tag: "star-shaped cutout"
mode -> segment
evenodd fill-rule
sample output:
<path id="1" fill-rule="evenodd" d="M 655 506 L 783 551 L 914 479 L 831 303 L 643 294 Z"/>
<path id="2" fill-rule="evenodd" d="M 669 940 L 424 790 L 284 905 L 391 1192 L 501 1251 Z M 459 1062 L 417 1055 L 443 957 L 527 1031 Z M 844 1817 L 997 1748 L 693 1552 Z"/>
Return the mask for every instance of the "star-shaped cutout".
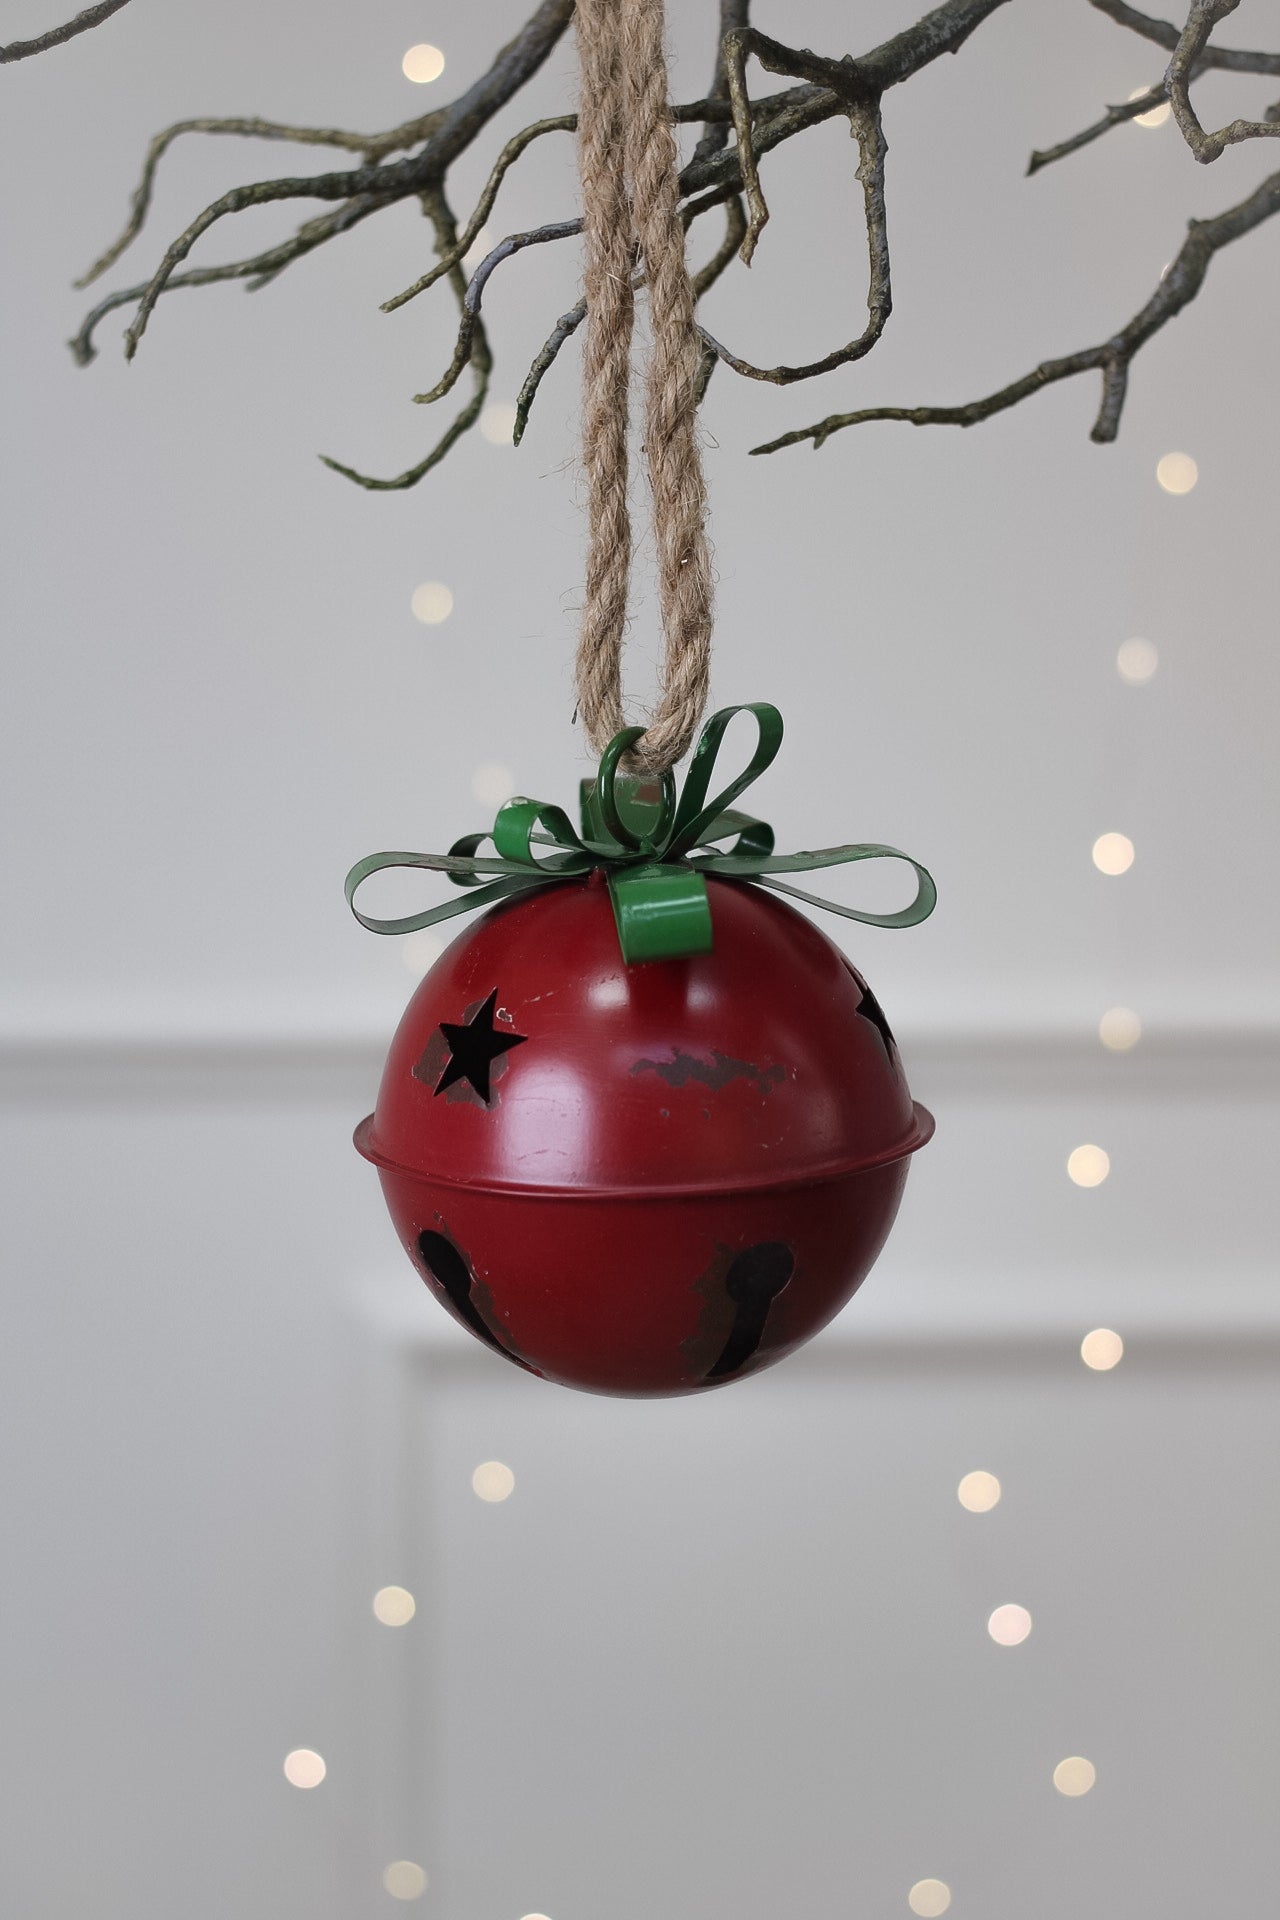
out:
<path id="1" fill-rule="evenodd" d="M 886 1053 L 892 1065 L 892 1049 L 895 1043 L 885 1015 L 876 997 L 870 987 L 859 976 L 857 980 L 863 994 L 857 1010 L 858 1014 L 867 1019 L 879 1032 Z"/>
<path id="2" fill-rule="evenodd" d="M 494 1062 L 511 1049 L 525 1042 L 528 1037 L 495 1029 L 494 1022 L 498 994 L 496 987 L 468 1022 L 463 1024 L 441 1023 L 440 1030 L 450 1050 L 450 1058 L 434 1089 L 436 1096 L 465 1079 L 487 1106 L 491 1099 L 491 1069 Z"/>

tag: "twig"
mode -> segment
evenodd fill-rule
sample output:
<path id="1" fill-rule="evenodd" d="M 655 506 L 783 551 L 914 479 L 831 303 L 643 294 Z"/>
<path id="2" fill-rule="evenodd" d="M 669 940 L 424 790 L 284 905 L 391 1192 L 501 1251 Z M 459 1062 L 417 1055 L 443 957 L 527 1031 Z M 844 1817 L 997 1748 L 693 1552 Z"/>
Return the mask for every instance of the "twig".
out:
<path id="1" fill-rule="evenodd" d="M 814 54 L 810 49 L 792 49 L 753 28 L 743 27 L 727 33 L 723 46 L 726 81 L 736 135 L 742 186 L 745 192 L 749 221 L 741 247 L 742 264 L 750 266 L 760 235 L 770 216 L 761 187 L 746 76 L 746 61 L 751 54 L 769 71 L 812 82 L 850 104 L 865 104 L 869 96 L 865 87 L 851 79 L 856 67 L 852 59 L 834 60 Z"/>
<path id="2" fill-rule="evenodd" d="M 561 348 L 580 326 L 586 315 L 585 301 L 581 301 L 561 316 L 531 365 L 517 400 L 512 443 L 518 446 L 522 440 L 532 406 L 544 376 L 554 362 Z M 715 253 L 692 278 L 695 300 L 700 299 L 730 265 L 737 253 L 746 229 L 746 215 L 740 196 L 735 196 L 728 201 L 725 235 Z M 701 399 L 716 361 L 716 355 L 709 347 L 703 354 L 698 390 Z"/>
<path id="3" fill-rule="evenodd" d="M 439 185 L 449 164 L 487 122 L 544 62 L 568 24 L 574 0 L 544 0 L 520 34 L 501 50 L 487 73 L 440 115 L 436 129 L 421 153 L 410 160 L 309 177 L 266 181 L 235 189 L 209 205 L 171 245 L 141 299 L 134 319 L 125 334 L 125 358 L 132 358 L 156 302 L 174 271 L 203 232 L 226 214 L 269 201 L 297 197 L 342 199 L 371 192 L 384 200 L 432 190 Z"/>
<path id="4" fill-rule="evenodd" d="M 443 199 L 448 168 L 543 63 L 573 16 L 573 0 L 543 0 L 485 74 L 451 105 L 375 136 L 250 119 L 182 121 L 152 141 L 124 234 L 91 270 L 100 273 L 138 231 L 146 215 L 157 163 L 179 131 L 227 132 L 340 147 L 362 156 L 365 164 L 313 176 L 254 182 L 220 196 L 175 238 L 148 284 L 111 295 L 89 314 L 73 346 L 79 360 L 93 357 L 93 329 L 108 310 L 137 303 L 124 341 L 131 357 L 162 292 L 229 279 L 260 287 L 312 249 L 400 199 L 420 195 L 435 224 L 437 258 L 427 273 L 385 304 L 392 310 L 447 275 L 459 304 L 459 331 L 446 374 L 419 401 L 438 399 L 471 366 L 477 390 L 425 462 L 385 482 L 329 462 L 360 484 L 382 489 L 413 485 L 477 418 L 490 366 L 480 315 L 489 279 L 500 264 L 526 248 L 578 233 L 577 219 L 546 223 L 499 241 L 466 283 L 462 266 L 511 166 L 541 133 L 574 128 L 574 115 L 536 122 L 506 142 L 462 231 Z M 685 228 L 714 206 L 727 205 L 726 237 L 697 277 L 702 293 L 728 268 L 735 247 L 748 260 L 769 215 L 760 182 L 759 161 L 773 148 L 839 114 L 848 118 L 858 143 L 869 257 L 868 324 L 855 340 L 806 366 L 756 367 L 705 332 L 698 391 L 702 392 L 718 358 L 746 377 L 787 385 L 863 357 L 880 338 L 891 309 L 884 185 L 885 143 L 879 112 L 883 95 L 965 41 L 1005 0 L 946 0 L 866 55 L 833 58 L 784 45 L 750 27 L 748 0 L 720 0 L 717 66 L 707 100 L 672 109 L 676 120 L 702 120 L 702 135 L 680 178 Z M 1000 392 L 958 408 L 868 409 L 828 418 L 755 451 L 811 440 L 818 446 L 842 427 L 877 417 L 964 425 L 989 417 L 1044 386 L 1087 370 L 1100 372 L 1104 389 L 1092 436 L 1103 441 L 1116 437 L 1131 358 L 1199 289 L 1213 253 L 1275 212 L 1279 174 L 1215 220 L 1192 224 L 1183 248 L 1147 306 L 1112 340 L 1041 366 Z M 1107 16 L 1174 54 L 1166 81 L 1058 146 L 1032 155 L 1033 172 L 1172 95 L 1184 136 L 1203 159 L 1216 158 L 1228 143 L 1280 133 L 1280 104 L 1260 120 L 1206 133 L 1190 108 L 1186 89 L 1202 69 L 1280 74 L 1280 56 L 1215 47 L 1209 35 L 1239 0 L 1191 0 L 1186 28 L 1155 20 L 1120 0 L 1091 0 Z M 286 241 L 246 259 L 183 271 L 183 263 L 200 237 L 226 215 L 256 205 L 297 198 L 338 204 L 306 221 Z M 519 397 L 514 438 L 520 440 L 541 381 L 583 316 L 580 304 L 563 313 L 531 365 Z M 800 83 L 755 101 L 746 90 L 748 56 Z"/>
<path id="5" fill-rule="evenodd" d="M 864 357 L 881 337 L 892 309 L 884 176 L 887 145 L 884 137 L 878 100 L 849 109 L 850 127 L 859 145 L 860 162 L 856 175 L 863 185 L 870 270 L 868 297 L 868 324 L 859 336 L 815 362 L 797 366 L 758 367 L 729 351 L 704 328 L 698 329 L 708 350 L 742 376 L 781 385 L 811 378 Z M 742 254 L 752 237 L 749 223 Z"/>
<path id="6" fill-rule="evenodd" d="M 0 64 L 14 62 L 41 53 L 66 42 L 99 25 L 128 4 L 128 0 L 99 0 L 100 3 L 83 10 L 66 22 L 31 40 L 13 42 L 0 47 Z"/>
<path id="7" fill-rule="evenodd" d="M 1177 47 L 1181 30 L 1173 24 L 1144 14 L 1121 0 L 1090 0 L 1090 4 L 1119 24 L 1172 52 Z M 1240 72 L 1280 75 L 1280 54 L 1275 54 L 1210 46 L 1205 48 L 1202 58 L 1204 67 Z"/>
<path id="8" fill-rule="evenodd" d="M 725 233 L 717 249 L 705 264 L 692 277 L 695 299 L 700 299 L 721 276 L 739 252 L 747 227 L 747 217 L 741 196 L 735 195 L 727 200 Z"/>
<path id="9" fill-rule="evenodd" d="M 724 108 L 729 102 L 728 72 L 725 49 L 727 35 L 748 27 L 750 0 L 719 0 L 719 14 L 716 44 L 717 52 L 709 100 Z M 694 151 L 694 160 L 704 159 L 723 150 L 728 141 L 729 127 L 727 119 L 709 119 Z"/>
<path id="10" fill-rule="evenodd" d="M 266 284 L 297 259 L 382 209 L 386 201 L 366 194 L 304 224 L 287 240 L 246 259 L 175 273 L 166 282 L 164 292 L 239 279 L 245 280 L 250 291 Z M 85 317 L 77 334 L 68 342 L 77 364 L 85 366 L 95 359 L 98 351 L 93 338 L 98 323 L 110 312 L 143 298 L 151 282 L 116 291 L 99 302 Z"/>
<path id="11" fill-rule="evenodd" d="M 1258 122 L 1238 119 L 1213 134 L 1206 133 L 1190 101 L 1189 82 L 1217 23 L 1239 5 L 1239 0 L 1192 0 L 1187 23 L 1179 39 L 1166 74 L 1166 82 L 1175 119 L 1186 143 L 1198 161 L 1207 164 L 1217 160 L 1228 146 L 1252 139 L 1280 136 L 1280 125 L 1269 121 Z"/>
<path id="12" fill-rule="evenodd" d="M 512 436 L 513 444 L 518 446 L 522 440 L 533 403 L 545 374 L 554 362 L 562 346 L 574 334 L 585 318 L 587 305 L 583 299 L 560 317 L 532 363 L 517 398 L 515 419 Z"/>
<path id="13" fill-rule="evenodd" d="M 443 376 L 430 390 L 412 396 L 416 404 L 429 404 L 440 398 L 450 390 L 470 361 L 478 335 L 480 310 L 485 286 L 492 273 L 501 262 L 528 247 L 570 237 L 581 231 L 581 219 L 546 224 L 540 228 L 508 236 L 487 254 L 475 270 L 460 302 L 462 315 L 452 359 Z"/>
<path id="14" fill-rule="evenodd" d="M 1099 345 L 1056 360 L 1047 361 L 998 392 L 959 406 L 873 407 L 834 416 L 751 449 L 752 454 L 766 454 L 811 439 L 816 450 L 840 429 L 878 420 L 902 421 L 915 425 L 954 425 L 967 427 L 990 418 L 1049 385 L 1087 371 L 1101 371 L 1104 392 L 1090 438 L 1103 444 L 1116 439 L 1131 360 L 1142 346 L 1197 295 L 1215 253 L 1280 211 L 1280 172 L 1266 179 L 1247 199 L 1210 220 L 1188 222 L 1188 236 L 1148 302 L 1120 332 Z"/>
<path id="15" fill-rule="evenodd" d="M 1134 99 L 1119 105 L 1107 106 L 1104 117 L 1047 150 L 1032 150 L 1026 171 L 1028 176 L 1084 147 L 1108 132 L 1115 126 L 1126 123 L 1166 103 L 1167 95 L 1164 83 L 1149 88 Z"/>
<path id="16" fill-rule="evenodd" d="M 527 126 L 509 140 L 500 153 L 473 211 L 449 255 L 441 259 L 427 272 L 403 291 L 382 303 L 381 311 L 390 312 L 398 309 L 434 284 L 464 258 L 469 251 L 494 205 L 503 179 L 513 164 L 533 141 L 551 131 L 576 131 L 577 117 L 571 114 L 542 120 Z"/>
<path id="17" fill-rule="evenodd" d="M 126 250 L 143 226 L 150 206 L 158 163 L 175 139 L 185 133 L 223 134 L 343 148 L 370 156 L 379 150 L 379 136 L 347 132 L 337 129 L 301 128 L 256 118 L 196 118 L 178 122 L 156 135 L 150 143 L 139 182 L 131 199 L 129 217 L 120 235 L 73 285 L 81 289 L 92 283 Z"/>
<path id="18" fill-rule="evenodd" d="M 477 316 L 474 323 L 472 352 L 470 358 L 473 380 L 473 393 L 436 444 L 420 462 L 390 480 L 367 475 L 328 456 L 319 456 L 325 466 L 370 491 L 392 491 L 409 489 L 442 460 L 479 417 L 487 396 L 493 361 L 483 324 Z M 434 225 L 437 246 L 442 256 L 456 255 L 458 239 L 456 221 L 441 187 L 422 194 L 424 208 Z M 466 277 L 458 263 L 449 272 L 450 284 L 461 306 L 467 295 Z"/>

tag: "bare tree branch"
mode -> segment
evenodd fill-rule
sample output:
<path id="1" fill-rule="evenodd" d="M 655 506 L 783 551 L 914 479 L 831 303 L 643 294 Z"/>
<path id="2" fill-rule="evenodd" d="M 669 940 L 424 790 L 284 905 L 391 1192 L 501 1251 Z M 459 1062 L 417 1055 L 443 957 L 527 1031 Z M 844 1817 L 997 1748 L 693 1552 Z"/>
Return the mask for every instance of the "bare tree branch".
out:
<path id="1" fill-rule="evenodd" d="M 135 318 L 125 333 L 125 358 L 132 358 L 156 302 L 176 269 L 198 239 L 215 221 L 249 206 L 295 197 L 337 199 L 372 193 L 385 202 L 438 188 L 448 166 L 502 106 L 541 66 L 564 31 L 571 16 L 573 0 L 544 0 L 520 34 L 500 51 L 488 72 L 451 106 L 443 110 L 422 152 L 409 160 L 315 176 L 259 182 L 232 190 L 208 206 L 170 246 L 141 298 Z"/>
<path id="2" fill-rule="evenodd" d="M 750 0 L 719 0 L 719 15 L 716 45 L 717 53 L 709 99 L 722 108 L 729 103 L 728 73 L 725 50 L 727 35 L 748 27 Z M 692 156 L 696 160 L 704 159 L 724 148 L 728 140 L 729 127 L 727 121 L 723 118 L 708 121 Z"/>
<path id="3" fill-rule="evenodd" d="M 487 396 L 493 361 L 482 321 L 474 320 L 472 349 L 470 359 L 473 381 L 471 396 L 430 452 L 419 463 L 390 479 L 373 478 L 328 456 L 319 456 L 325 466 L 370 491 L 408 490 L 444 459 L 453 446 L 478 420 Z M 436 244 L 442 257 L 456 257 L 458 241 L 456 222 L 441 187 L 422 194 L 424 208 L 435 228 Z M 449 273 L 450 284 L 460 305 L 465 301 L 468 283 L 460 265 L 455 262 Z"/>
<path id="4" fill-rule="evenodd" d="M 1188 222 L 1188 236 L 1148 302 L 1121 331 L 1104 342 L 1060 359 L 1047 361 L 997 392 L 959 406 L 873 407 L 831 416 L 807 428 L 793 431 L 750 450 L 754 454 L 768 453 L 811 439 L 816 450 L 840 429 L 878 420 L 902 421 L 915 425 L 954 425 L 967 427 L 989 419 L 1049 385 L 1089 370 L 1102 373 L 1103 395 L 1090 438 L 1103 444 L 1116 439 L 1131 360 L 1143 345 L 1197 296 L 1215 253 L 1280 211 L 1280 172 L 1265 180 L 1247 199 L 1210 220 Z"/>
<path id="5" fill-rule="evenodd" d="M 860 161 L 856 176 L 863 185 L 870 272 L 867 301 L 869 320 L 861 335 L 816 361 L 801 365 L 760 368 L 734 354 L 702 327 L 700 333 L 707 348 L 734 371 L 747 377 L 781 385 L 811 378 L 865 356 L 880 338 L 892 310 L 884 173 L 887 147 L 883 132 L 878 100 L 852 107 L 849 111 L 851 130 L 859 145 Z M 741 255 L 745 260 L 752 235 L 749 223 Z M 757 188 L 757 205 L 764 207 Z M 744 174 L 748 166 L 744 153 Z"/>
<path id="6" fill-rule="evenodd" d="M 1028 177 L 1098 139 L 1117 125 L 1128 122 L 1167 103 L 1167 90 L 1162 82 L 1139 94 L 1135 99 L 1107 107 L 1103 117 L 1076 134 L 1048 149 L 1035 150 L 1031 153 L 1026 171 Z"/>
<path id="7" fill-rule="evenodd" d="M 158 163 L 174 140 L 183 133 L 225 134 L 314 145 L 326 145 L 358 152 L 371 160 L 387 151 L 385 135 L 366 135 L 335 129 L 299 128 L 257 118 L 197 118 L 178 122 L 156 135 L 150 143 L 139 182 L 131 200 L 129 217 L 120 235 L 73 285 L 82 289 L 100 276 L 129 246 L 143 226 L 150 205 Z M 439 111 L 412 124 L 414 141 L 430 130 L 428 122 L 439 120 Z"/>
<path id="8" fill-rule="evenodd" d="M 1192 0 L 1187 24 L 1180 37 L 1166 73 L 1166 81 L 1175 119 L 1187 144 L 1198 161 L 1207 164 L 1218 159 L 1227 146 L 1255 138 L 1280 136 L 1280 126 L 1270 121 L 1257 122 L 1238 119 L 1213 134 L 1206 133 L 1190 101 L 1188 87 L 1197 62 L 1203 54 L 1216 24 L 1239 6 L 1239 0 Z"/>
<path id="9" fill-rule="evenodd" d="M 295 260 L 382 209 L 386 202 L 374 196 L 363 196 L 303 224 L 289 239 L 246 259 L 174 274 L 166 283 L 165 292 L 187 287 L 197 287 L 243 278 L 249 291 L 265 285 Z M 108 295 L 86 315 L 79 331 L 68 344 L 78 365 L 88 365 L 98 354 L 93 335 L 101 319 L 110 312 L 139 300 L 148 290 L 147 282 Z"/>
<path id="10" fill-rule="evenodd" d="M 382 312 L 394 311 L 426 290 L 461 261 L 470 250 L 494 205 L 502 182 L 510 168 L 532 142 L 550 131 L 576 131 L 577 115 L 562 115 L 531 124 L 512 137 L 503 148 L 475 207 L 462 232 L 458 235 L 453 252 L 408 287 L 382 304 Z"/>
<path id="11" fill-rule="evenodd" d="M 1164 104 L 1170 97 L 1168 77 L 1131 101 L 1107 107 L 1104 116 L 1075 135 L 1048 149 L 1033 151 L 1028 164 L 1028 176 L 1078 150 L 1120 125 Z M 1213 69 L 1280 76 L 1280 54 L 1228 49 L 1204 43 L 1185 70 L 1188 85 L 1206 71 Z M 1119 0 L 1089 0 L 1093 6 L 1145 38 L 1173 51 L 1179 46 L 1182 35 L 1174 24 L 1150 18 Z M 1236 122 L 1235 127 L 1248 125 L 1256 129 L 1257 123 Z"/>
<path id="12" fill-rule="evenodd" d="M 33 39 L 14 42 L 0 47 L 0 64 L 14 62 L 43 52 L 66 42 L 99 25 L 127 5 L 129 0 L 99 0 L 100 3 L 83 10 L 66 22 Z"/>
<path id="13" fill-rule="evenodd" d="M 1178 46 L 1181 30 L 1173 24 L 1144 14 L 1121 0 L 1088 0 L 1091 5 L 1115 21 L 1154 43 L 1172 51 Z M 1280 54 L 1274 54 L 1207 46 L 1202 57 L 1204 67 L 1240 72 L 1280 75 Z"/>
<path id="14" fill-rule="evenodd" d="M 586 314 L 585 300 L 561 316 L 531 365 L 516 402 L 516 416 L 513 427 L 513 444 L 518 445 L 523 437 L 532 405 L 544 376 L 554 362 L 561 348 L 582 323 Z M 748 223 L 740 195 L 726 201 L 726 232 L 717 250 L 692 279 L 695 301 L 701 298 L 729 266 L 738 253 Z M 698 387 L 699 401 L 704 393 L 717 358 L 716 353 L 708 347 L 704 353 Z M 685 208 L 684 216 L 686 227 L 689 223 L 690 208 Z"/>
<path id="15" fill-rule="evenodd" d="M 124 231 L 84 278 L 99 275 L 137 235 L 147 215 L 157 166 L 179 133 L 230 134 L 341 148 L 364 163 L 319 175 L 257 181 L 234 188 L 210 204 L 173 240 L 149 282 L 109 295 L 88 314 L 72 346 L 79 361 L 94 357 L 93 332 L 105 314 L 127 305 L 136 308 L 124 339 L 131 358 L 163 292 L 235 278 L 261 288 L 301 257 L 385 208 L 417 195 L 434 224 L 436 258 L 427 270 L 383 305 L 392 312 L 447 277 L 459 306 L 459 327 L 445 373 L 415 400 L 426 405 L 446 395 L 470 366 L 474 385 L 469 401 L 424 461 L 391 480 L 377 480 L 330 459 L 327 463 L 361 485 L 383 489 L 407 487 L 435 465 L 478 417 L 492 368 L 480 312 L 496 268 L 525 249 L 579 234 L 578 218 L 543 223 L 499 240 L 466 280 L 464 265 L 512 167 L 544 133 L 576 130 L 575 114 L 556 115 L 526 126 L 505 142 L 461 231 L 445 197 L 448 168 L 545 61 L 572 18 L 573 0 L 543 0 L 484 75 L 452 104 L 375 135 L 250 118 L 195 119 L 178 122 L 152 140 Z M 908 27 L 863 55 L 832 57 L 783 44 L 749 25 L 749 0 L 714 0 L 718 19 L 716 67 L 707 99 L 671 108 L 676 121 L 700 121 L 703 129 L 680 181 L 685 230 L 712 207 L 726 207 L 725 235 L 694 280 L 700 296 L 726 271 L 736 252 L 748 264 L 768 217 L 759 164 L 772 149 L 837 115 L 847 118 L 858 147 L 869 264 L 866 326 L 855 338 L 809 364 L 761 367 L 743 358 L 703 327 L 699 395 L 720 360 L 744 377 L 786 386 L 865 357 L 882 335 L 892 309 L 885 185 L 884 96 L 945 53 L 954 53 L 1005 0 L 942 0 Z M 1113 339 L 1038 367 L 999 392 L 957 408 L 870 408 L 830 417 L 754 450 L 767 451 L 808 439 L 819 445 L 842 427 L 880 418 L 966 425 L 989 417 L 1051 383 L 1088 370 L 1100 372 L 1104 390 L 1092 437 L 1115 438 L 1133 356 L 1200 288 L 1212 253 L 1274 212 L 1277 176 L 1216 220 L 1192 224 L 1187 241 L 1147 306 Z M 1151 18 L 1120 0 L 1091 0 L 1100 11 L 1174 55 L 1164 81 L 1056 146 L 1031 155 L 1032 173 L 1172 96 L 1186 138 L 1201 159 L 1214 159 L 1230 143 L 1280 133 L 1280 103 L 1260 122 L 1237 121 L 1214 135 L 1205 133 L 1189 104 L 1189 84 L 1207 68 L 1280 74 L 1280 55 L 1218 48 L 1211 31 L 1239 0 L 1192 0 L 1185 29 Z M 224 218 L 252 206 L 301 198 L 337 204 L 307 219 L 279 244 L 242 259 L 194 269 L 182 265 L 202 235 Z M 580 300 L 562 313 L 532 361 L 518 397 L 513 439 L 519 443 L 544 376 L 584 318 Z M 753 101 L 747 87 L 749 57 L 796 83 Z"/>
<path id="16" fill-rule="evenodd" d="M 737 143 L 740 170 L 749 216 L 748 228 L 740 249 L 743 265 L 750 265 L 760 235 L 770 216 L 760 185 L 746 77 L 746 59 L 752 54 L 770 71 L 791 77 L 806 79 L 838 95 L 849 71 L 849 63 L 825 59 L 807 50 L 792 49 L 751 27 L 732 30 L 723 41 L 723 60 Z M 859 90 L 858 99 L 866 96 Z"/>

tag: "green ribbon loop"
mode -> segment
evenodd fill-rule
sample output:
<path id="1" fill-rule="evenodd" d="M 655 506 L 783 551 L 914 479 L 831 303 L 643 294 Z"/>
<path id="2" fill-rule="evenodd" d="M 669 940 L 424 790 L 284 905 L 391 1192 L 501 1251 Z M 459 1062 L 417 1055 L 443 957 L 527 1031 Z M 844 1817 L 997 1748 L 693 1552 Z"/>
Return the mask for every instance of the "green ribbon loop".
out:
<path id="1" fill-rule="evenodd" d="M 603 869 L 607 876 L 623 958 L 628 965 L 707 952 L 712 949 L 712 922 L 705 875 L 749 881 L 864 924 L 897 928 L 920 924 L 933 910 L 938 895 L 928 870 L 893 846 L 857 843 L 778 856 L 771 826 L 732 805 L 776 758 L 784 732 L 781 714 L 767 702 L 721 709 L 706 723 L 680 792 L 673 774 L 639 777 L 621 772 L 621 761 L 645 729 L 625 728 L 608 744 L 595 780 L 582 782 L 580 834 L 561 807 L 520 796 L 500 807 L 491 830 L 462 836 L 445 855 L 395 852 L 373 854 L 356 863 L 346 878 L 346 898 L 360 924 L 381 935 L 413 932 L 522 893 Z M 882 857 L 904 861 L 916 874 L 917 892 L 909 905 L 893 913 L 872 913 L 812 895 L 778 877 Z M 392 867 L 442 872 L 468 896 L 396 920 L 373 918 L 356 909 L 353 896 L 369 876 Z M 712 799 L 707 798 L 724 733 L 738 713 L 755 717 L 758 742 L 745 768 Z M 480 853 L 487 841 L 495 850 L 489 857 Z"/>

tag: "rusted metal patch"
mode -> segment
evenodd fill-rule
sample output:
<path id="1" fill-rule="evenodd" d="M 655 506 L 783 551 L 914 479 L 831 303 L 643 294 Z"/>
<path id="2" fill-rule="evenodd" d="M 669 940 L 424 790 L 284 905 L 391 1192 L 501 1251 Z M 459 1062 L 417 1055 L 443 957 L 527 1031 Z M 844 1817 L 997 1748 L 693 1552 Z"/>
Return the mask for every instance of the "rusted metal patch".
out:
<path id="1" fill-rule="evenodd" d="M 632 1076 L 651 1070 L 670 1086 L 680 1088 L 692 1083 L 702 1084 L 712 1091 L 718 1091 L 737 1079 L 744 1079 L 754 1083 L 765 1096 L 786 1078 L 786 1068 L 776 1063 L 765 1066 L 737 1059 L 712 1049 L 710 1061 L 688 1053 L 676 1052 L 670 1061 L 657 1061 L 646 1058 L 638 1060 L 631 1069 Z"/>

